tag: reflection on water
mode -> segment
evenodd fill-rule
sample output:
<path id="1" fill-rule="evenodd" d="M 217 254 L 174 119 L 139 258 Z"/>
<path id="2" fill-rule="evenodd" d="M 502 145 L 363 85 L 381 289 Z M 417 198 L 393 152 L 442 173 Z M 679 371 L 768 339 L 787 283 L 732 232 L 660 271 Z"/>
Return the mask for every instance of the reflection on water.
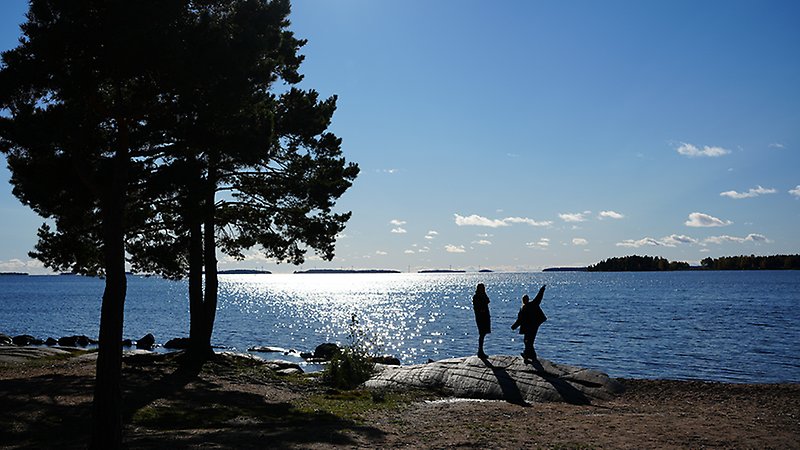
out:
<path id="1" fill-rule="evenodd" d="M 220 279 L 220 299 L 213 341 L 217 345 L 242 351 L 259 344 L 311 352 L 321 342 L 347 343 L 350 320 L 354 313 L 377 353 L 396 355 L 406 364 L 471 354 L 477 350 L 477 335 L 470 300 L 479 281 L 486 284 L 490 300 L 493 333 L 486 337 L 486 352 L 497 354 L 518 354 L 523 347 L 521 336 L 511 330 L 523 294 L 534 294 L 543 283 L 549 284 L 542 306 L 548 318 L 537 336 L 537 353 L 546 359 L 600 369 L 614 376 L 654 378 L 685 378 L 751 382 L 800 381 L 800 298 L 800 272 L 569 273 L 222 275 Z M 0 277 L 0 332 L 46 337 L 73 334 L 97 335 L 101 281 L 75 277 Z M 126 307 L 125 336 L 135 339 L 151 331 L 159 342 L 188 334 L 188 305 L 185 283 L 131 277 Z"/>

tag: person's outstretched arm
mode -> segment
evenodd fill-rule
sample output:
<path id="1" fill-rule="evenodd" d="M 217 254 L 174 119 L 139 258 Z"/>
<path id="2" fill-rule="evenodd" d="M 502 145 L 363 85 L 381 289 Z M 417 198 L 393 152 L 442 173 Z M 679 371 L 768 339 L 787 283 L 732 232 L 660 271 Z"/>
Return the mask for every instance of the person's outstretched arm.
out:
<path id="1" fill-rule="evenodd" d="M 533 300 L 532 302 L 538 306 L 541 302 L 543 298 L 546 285 L 543 285 L 540 289 L 537 295 Z"/>

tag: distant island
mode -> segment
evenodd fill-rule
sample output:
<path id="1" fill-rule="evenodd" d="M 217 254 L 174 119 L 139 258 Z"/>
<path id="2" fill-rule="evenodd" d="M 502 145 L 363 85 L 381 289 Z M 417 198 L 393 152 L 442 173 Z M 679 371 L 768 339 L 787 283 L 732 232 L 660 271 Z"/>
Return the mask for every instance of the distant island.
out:
<path id="1" fill-rule="evenodd" d="M 30 274 L 23 272 L 0 272 L 0 276 L 27 276 Z"/>
<path id="2" fill-rule="evenodd" d="M 488 269 L 482 269 L 477 272 L 481 273 L 492 273 L 495 271 Z"/>
<path id="3" fill-rule="evenodd" d="M 800 255 L 796 255 L 748 256 L 743 256 L 721 257 L 716 259 L 706 258 L 701 261 L 701 267 L 712 270 L 800 270 Z"/>
<path id="4" fill-rule="evenodd" d="M 292 272 L 295 274 L 374 274 L 397 273 L 402 273 L 396 270 L 374 269 L 309 269 L 307 270 L 301 270 Z"/>
<path id="5" fill-rule="evenodd" d="M 430 270 L 419 270 L 418 273 L 464 273 L 467 271 L 463 270 L 442 269 L 432 269 Z"/>
<path id="6" fill-rule="evenodd" d="M 700 266 L 691 266 L 688 262 L 669 261 L 665 258 L 633 255 L 624 257 L 610 258 L 585 268 L 590 272 L 635 271 L 675 271 L 698 270 L 800 270 L 800 255 L 746 256 L 740 256 L 713 258 L 706 258 L 702 260 Z"/>
<path id="7" fill-rule="evenodd" d="M 588 268 L 586 267 L 554 267 L 550 268 L 547 268 L 543 269 L 543 272 L 584 272 L 588 270 Z"/>
<path id="8" fill-rule="evenodd" d="M 246 269 L 230 269 L 228 270 L 219 270 L 218 273 L 219 274 L 271 274 L 272 272 L 264 270 Z"/>

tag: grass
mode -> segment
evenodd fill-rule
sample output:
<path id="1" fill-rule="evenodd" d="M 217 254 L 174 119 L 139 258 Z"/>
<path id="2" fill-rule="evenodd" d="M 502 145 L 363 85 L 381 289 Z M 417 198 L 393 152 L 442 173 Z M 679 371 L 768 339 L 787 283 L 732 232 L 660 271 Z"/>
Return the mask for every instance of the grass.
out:
<path id="1" fill-rule="evenodd" d="M 372 411 L 382 411 L 399 409 L 412 403 L 439 398 L 435 392 L 420 390 L 398 391 L 373 391 L 362 389 L 352 390 L 330 390 L 324 393 L 310 395 L 303 399 L 295 402 L 295 406 L 302 412 L 323 412 L 347 420 L 359 420 Z"/>

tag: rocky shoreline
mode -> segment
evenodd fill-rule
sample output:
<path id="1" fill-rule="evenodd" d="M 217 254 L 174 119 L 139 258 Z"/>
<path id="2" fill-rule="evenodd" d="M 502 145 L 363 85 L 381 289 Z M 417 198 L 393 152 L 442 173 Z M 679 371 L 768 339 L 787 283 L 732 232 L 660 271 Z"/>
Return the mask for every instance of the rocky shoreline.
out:
<path id="1" fill-rule="evenodd" d="M 57 339 L 50 337 L 42 339 L 27 334 L 12 336 L 0 333 L 0 348 L 8 347 L 27 348 L 34 349 L 27 353 L 20 351 L 14 352 L 3 352 L 0 356 L 14 354 L 18 356 L 26 354 L 36 357 L 43 354 L 57 354 L 59 353 L 34 350 L 48 348 L 59 349 L 69 352 L 79 349 L 93 349 L 100 343 L 96 340 L 84 335 L 65 336 Z M 254 346 L 247 349 L 247 353 L 239 353 L 244 356 L 254 353 L 273 354 L 279 354 L 283 356 L 293 356 L 309 364 L 324 364 L 330 361 L 333 356 L 342 349 L 336 343 L 321 343 L 311 352 L 299 352 L 295 350 L 269 346 Z M 153 334 L 149 333 L 137 340 L 125 339 L 120 343 L 124 351 L 129 351 L 134 349 L 149 351 L 160 349 L 171 351 L 181 351 L 189 348 L 189 338 L 183 337 L 169 339 L 164 344 L 159 344 Z M 304 371 L 302 367 L 294 362 L 271 358 L 262 358 L 267 361 L 280 364 L 281 370 L 291 369 L 290 373 L 300 373 Z M 372 363 L 398 366 L 402 363 L 398 358 L 390 355 L 371 356 Z M 216 348 L 224 352 L 225 348 Z"/>
<path id="2" fill-rule="evenodd" d="M 277 448 L 329 449 L 334 448 L 637 448 L 797 448 L 800 441 L 800 384 L 735 384 L 688 381 L 612 379 L 626 390 L 607 399 L 591 397 L 589 403 L 536 400 L 522 401 L 461 399 L 455 389 L 473 381 L 458 378 L 459 370 L 440 371 L 433 362 L 427 370 L 445 384 L 423 392 L 410 385 L 396 384 L 393 389 L 376 388 L 341 391 L 325 386 L 317 375 L 284 373 L 254 355 L 220 353 L 201 367 L 181 365 L 180 352 L 160 353 L 131 349 L 123 357 L 124 443 L 130 449 L 185 448 L 263 448 L 266 442 Z M 72 356 L 67 348 L 3 346 L 0 352 L 56 352 L 60 355 L 0 363 L 0 448 L 85 448 L 89 432 L 84 425 L 90 418 L 96 352 L 75 349 Z M 488 368 L 492 376 L 515 375 L 516 357 L 497 355 L 487 357 L 488 365 L 473 356 L 438 362 L 456 369 L 460 364 Z M 421 371 L 414 366 L 380 367 L 385 378 L 396 370 Z M 556 369 L 543 366 L 545 378 Z"/>

